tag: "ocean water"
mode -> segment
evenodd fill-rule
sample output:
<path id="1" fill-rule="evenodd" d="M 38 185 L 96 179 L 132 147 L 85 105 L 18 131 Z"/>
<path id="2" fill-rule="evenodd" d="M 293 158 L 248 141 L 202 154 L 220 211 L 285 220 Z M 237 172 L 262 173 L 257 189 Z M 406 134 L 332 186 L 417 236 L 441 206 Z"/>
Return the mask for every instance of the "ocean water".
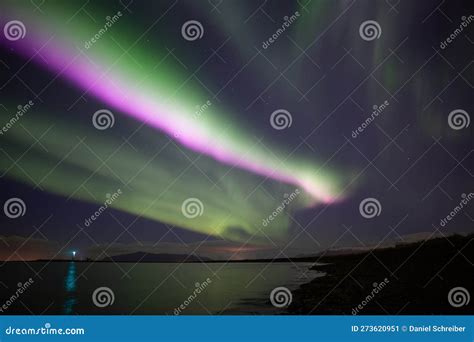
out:
<path id="1" fill-rule="evenodd" d="M 229 314 L 272 314 L 285 313 L 284 308 L 275 308 L 270 302 L 270 293 L 274 288 L 283 286 L 293 291 L 301 284 L 323 275 L 316 271 L 309 271 L 310 263 L 189 263 L 185 264 L 171 263 L 148 263 L 136 264 L 132 263 L 38 262 L 27 263 L 19 262 L 4 263 L 0 268 L 0 302 L 1 314 L 101 314 L 172 315 L 177 314 L 190 315 Z M 26 287 L 27 282 L 31 276 L 33 283 Z"/>

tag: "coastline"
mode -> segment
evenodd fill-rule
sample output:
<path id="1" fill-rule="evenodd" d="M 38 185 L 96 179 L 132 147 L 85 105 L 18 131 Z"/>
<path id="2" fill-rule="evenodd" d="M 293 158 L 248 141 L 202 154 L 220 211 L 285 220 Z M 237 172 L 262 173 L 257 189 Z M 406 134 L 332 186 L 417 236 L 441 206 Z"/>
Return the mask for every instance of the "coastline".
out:
<path id="1" fill-rule="evenodd" d="M 316 261 L 325 264 L 311 267 L 311 269 L 327 273 L 324 277 L 320 277 L 300 286 L 293 294 L 293 301 L 288 310 L 288 314 L 302 314 L 325 315 L 329 314 L 348 315 L 360 314 L 365 315 L 453 315 L 474 313 L 474 305 L 473 301 L 464 306 L 454 307 L 449 303 L 448 294 L 453 288 L 460 287 L 467 289 L 472 293 L 474 288 L 474 235 L 465 236 L 457 235 L 395 246 L 391 248 L 375 249 L 364 253 L 334 256 L 322 256 Z"/>

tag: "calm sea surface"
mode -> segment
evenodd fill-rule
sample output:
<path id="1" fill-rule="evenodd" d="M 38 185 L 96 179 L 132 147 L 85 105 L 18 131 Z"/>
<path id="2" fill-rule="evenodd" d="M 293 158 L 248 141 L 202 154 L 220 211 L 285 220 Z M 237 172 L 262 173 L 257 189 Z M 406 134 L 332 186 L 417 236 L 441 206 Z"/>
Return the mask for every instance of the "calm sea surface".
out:
<path id="1" fill-rule="evenodd" d="M 65 262 L 45 263 L 35 262 L 31 263 L 13 262 L 4 264 L 0 268 L 0 308 L 7 302 L 8 307 L 2 314 L 142 314 L 149 315 L 165 314 L 174 315 L 175 309 L 182 305 L 181 314 L 268 314 L 285 312 L 273 307 L 269 300 L 270 293 L 275 287 L 284 286 L 291 290 L 323 274 L 307 269 L 312 265 L 308 263 L 226 263 L 190 263 L 186 264 L 168 263 L 146 263 L 142 264 L 124 263 L 81 263 Z M 108 287 L 113 293 L 113 304 L 103 307 L 97 307 L 92 300 L 94 291 L 100 287 Z M 11 296 L 18 292 L 19 286 L 23 287 L 30 277 L 35 281 L 12 301 Z M 206 286 L 207 277 L 211 280 Z M 105 300 L 110 302 L 111 295 Z M 195 294 L 193 300 L 188 299 Z M 199 293 L 195 292 L 200 287 Z"/>

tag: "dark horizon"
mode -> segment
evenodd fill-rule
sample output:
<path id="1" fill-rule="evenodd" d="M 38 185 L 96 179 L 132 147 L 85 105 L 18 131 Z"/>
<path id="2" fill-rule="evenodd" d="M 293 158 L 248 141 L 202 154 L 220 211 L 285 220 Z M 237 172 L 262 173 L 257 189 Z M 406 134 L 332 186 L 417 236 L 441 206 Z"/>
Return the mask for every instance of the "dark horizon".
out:
<path id="1" fill-rule="evenodd" d="M 455 233 L 448 235 L 440 235 L 422 238 L 420 236 L 418 240 L 406 241 L 399 241 L 393 245 L 381 246 L 367 246 L 363 248 L 357 247 L 346 247 L 335 249 L 329 249 L 315 253 L 306 255 L 298 255 L 290 257 L 261 258 L 247 259 L 214 259 L 194 254 L 153 253 L 138 251 L 133 253 L 113 255 L 95 259 L 85 256 L 77 257 L 72 255 L 68 258 L 43 259 L 23 260 L 0 260 L 0 263 L 11 262 L 89 262 L 97 263 L 95 262 L 116 263 L 114 262 L 127 263 L 217 263 L 262 262 L 314 262 L 326 258 L 345 256 L 355 256 L 376 251 L 382 251 L 391 249 L 404 248 L 411 245 L 421 245 L 429 241 L 436 240 L 448 240 L 453 238 L 462 237 L 466 238 L 470 240 L 474 239 L 474 234 L 463 233 Z M 169 257 L 170 260 L 160 261 L 158 258 L 156 261 L 146 260 L 146 257 Z M 132 260 L 121 260 L 125 257 L 130 257 Z M 132 257 L 137 257 L 134 261 Z"/>

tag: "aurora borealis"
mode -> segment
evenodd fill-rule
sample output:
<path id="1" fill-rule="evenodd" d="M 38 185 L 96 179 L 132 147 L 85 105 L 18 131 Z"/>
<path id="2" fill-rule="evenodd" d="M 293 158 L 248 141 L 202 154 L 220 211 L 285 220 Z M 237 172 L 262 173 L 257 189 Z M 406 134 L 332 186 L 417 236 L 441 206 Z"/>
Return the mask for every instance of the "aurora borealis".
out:
<path id="1" fill-rule="evenodd" d="M 114 225 L 128 227 L 143 219 L 139 229 L 119 243 L 151 245 L 150 241 L 169 242 L 160 238 L 176 226 L 173 242 L 226 240 L 228 251 L 281 249 L 288 254 L 328 247 L 346 230 L 342 227 L 356 225 L 363 241 L 371 242 L 409 213 L 449 170 L 445 154 L 437 153 L 419 170 L 410 163 L 421 159 L 433 136 L 444 136 L 447 144 L 462 145 L 455 159 L 462 160 L 469 148 L 469 129 L 454 133 L 445 122 L 450 110 L 465 107 L 470 81 L 441 104 L 430 102 L 453 79 L 450 70 L 431 48 L 444 28 L 437 17 L 427 21 L 426 43 L 408 26 L 397 29 L 400 18 L 387 4 L 368 5 L 347 1 L 327 2 L 314 0 L 307 4 L 271 4 L 264 13 L 250 2 L 230 2 L 222 5 L 222 14 L 212 6 L 190 1 L 122 4 L 118 2 L 97 1 L 86 3 L 47 1 L 39 9 L 27 1 L 2 1 L 1 25 L 16 19 L 25 25 L 25 37 L 15 40 L 0 36 L 3 66 L 0 119 L 2 126 L 11 120 L 21 104 L 35 103 L 0 135 L 2 157 L 0 167 L 10 197 L 23 197 L 11 189 L 24 188 L 28 210 L 34 213 L 50 199 L 54 203 L 65 203 L 62 212 L 55 212 L 55 229 L 80 226 L 119 188 L 122 193 L 104 214 L 88 228 L 99 245 L 115 241 Z M 365 197 L 380 198 L 386 215 L 373 222 L 359 221 L 358 204 Z M 423 221 L 424 227 L 407 228 L 400 236 L 429 231 L 432 205 L 410 214 L 411 223 Z M 382 30 L 379 38 L 370 42 L 359 38 L 359 23 L 376 17 Z M 472 67 L 453 48 L 444 55 L 467 80 L 472 80 Z M 378 105 L 390 101 L 390 106 L 354 140 L 350 135 Z M 419 23 L 426 14 L 419 5 L 404 3 L 407 22 Z M 198 20 L 204 31 L 194 40 L 183 37 L 183 23 Z M 202 203 L 201 213 L 191 218 L 183 214 L 182 203 L 193 197 Z M 275 130 L 273 113 L 289 114 L 291 125 Z M 95 113 L 108 113 L 114 124 L 98 130 Z M 6 221 L 25 233 L 35 219 L 25 217 L 25 223 Z M 468 192 L 462 174 L 451 197 Z M 281 27 L 286 27 L 266 49 L 261 46 Z M 422 177 L 431 164 L 441 165 L 435 173 Z M 58 239 L 65 243 L 72 234 L 61 232 Z M 286 200 L 295 190 L 302 192 L 293 200 Z M 286 201 L 285 209 L 275 215 L 271 214 Z M 261 225 L 268 216 L 275 216 L 269 225 Z M 298 11 L 298 16 L 290 22 L 286 19 Z M 4 235 L 11 235 L 14 228 L 7 227 Z M 414 46 L 425 53 L 414 53 Z M 92 241 L 78 243 L 87 247 Z"/>
<path id="2" fill-rule="evenodd" d="M 260 222 L 263 213 L 271 212 L 275 202 L 265 192 L 246 201 L 244 196 L 235 192 L 236 184 L 257 184 L 259 176 L 287 184 L 281 188 L 301 187 L 307 194 L 296 207 L 320 202 L 328 204 L 344 194 L 337 192 L 336 183 L 327 172 L 316 174 L 318 164 L 296 157 L 286 158 L 272 147 L 255 146 L 252 136 L 237 122 L 220 118 L 226 115 L 207 105 L 205 113 L 197 118 L 195 104 L 204 103 L 206 99 L 197 88 L 179 92 L 177 85 L 181 80 L 172 69 L 161 70 L 155 78 L 148 76 L 154 65 L 147 58 L 151 53 L 144 48 L 135 56 L 136 64 L 131 66 L 128 60 L 117 58 L 121 53 L 117 46 L 129 43 L 124 39 L 117 42 L 104 40 L 81 54 L 78 48 L 89 34 L 80 20 L 75 21 L 65 30 L 55 33 L 53 27 L 62 25 L 53 21 L 44 22 L 31 16 L 29 20 L 29 34 L 23 39 L 15 43 L 15 48 L 25 58 L 32 58 L 35 51 L 41 51 L 43 66 L 103 102 L 106 107 L 138 120 L 158 131 L 147 131 L 148 139 L 156 139 L 160 133 L 166 133 L 178 150 L 185 148 L 209 158 L 204 162 L 198 161 L 201 169 L 222 168 L 221 174 L 227 174 L 221 163 L 245 171 L 236 176 L 228 176 L 225 182 L 229 189 L 217 194 L 190 180 L 176 180 L 171 171 L 138 152 L 121 149 L 114 155 L 114 161 L 109 163 L 106 170 L 97 172 L 99 177 L 91 178 L 91 187 L 87 189 L 92 195 L 77 190 L 88 173 L 97 170 L 97 165 L 86 157 L 87 151 L 72 154 L 54 170 L 54 176 L 44 172 L 76 146 L 77 140 L 68 141 L 68 136 L 79 136 L 87 130 L 89 143 L 83 145 L 101 160 L 108 159 L 107 154 L 121 144 L 112 136 L 97 131 L 96 137 L 90 135 L 90 127 L 70 129 L 56 122 L 59 131 L 49 142 L 46 138 L 42 143 L 48 152 L 46 158 L 37 156 L 25 160 L 31 177 L 38 176 L 38 184 L 23 173 L 5 168 L 13 177 L 67 197 L 100 202 L 110 186 L 120 180 L 130 179 L 128 200 L 117 201 L 115 208 L 194 230 L 230 238 L 242 239 L 225 231 L 229 227 L 238 227 L 250 234 Z M 180 204 L 187 196 L 189 189 L 198 194 L 205 206 L 205 215 L 194 221 L 187 220 L 180 211 Z M 267 234 L 281 239 L 289 219 L 282 217 Z M 46 131 L 49 125 L 42 122 L 35 122 L 36 118 L 28 118 L 22 121 L 28 130 Z M 16 130 L 7 137 L 19 144 L 27 145 L 32 143 L 30 136 Z M 68 10 L 62 6 L 50 6 L 57 19 L 72 16 L 74 7 Z M 168 168 L 181 164 L 178 156 L 161 154 L 159 158 L 165 158 Z M 137 177 L 132 174 L 138 170 L 130 165 L 142 165 L 147 166 Z M 270 193 L 283 195 L 284 191 L 271 189 Z M 218 203 L 227 202 L 227 209 Z M 54 42 L 48 42 L 54 34 Z M 58 146 L 57 141 L 65 142 Z M 153 206 L 147 210 L 148 203 Z M 21 12 L 28 17 L 29 13 Z"/>

